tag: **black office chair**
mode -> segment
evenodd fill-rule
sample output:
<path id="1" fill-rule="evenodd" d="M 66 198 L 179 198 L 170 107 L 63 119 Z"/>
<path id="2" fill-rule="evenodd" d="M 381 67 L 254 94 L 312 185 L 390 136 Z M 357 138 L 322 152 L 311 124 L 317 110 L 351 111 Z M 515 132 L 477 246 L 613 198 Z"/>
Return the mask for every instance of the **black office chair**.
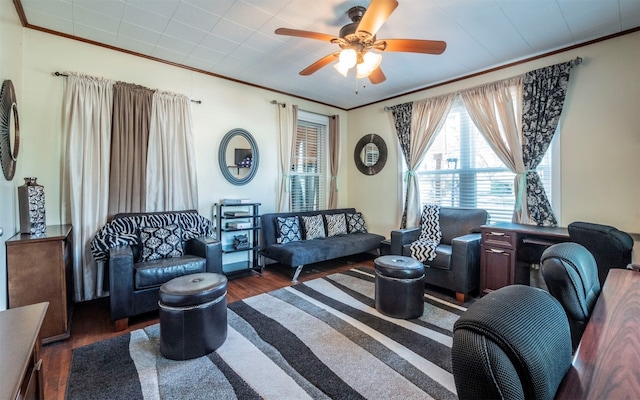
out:
<path id="1" fill-rule="evenodd" d="M 452 365 L 457 394 L 460 399 L 553 399 L 559 385 L 570 366 L 572 354 L 569 324 L 561 305 L 544 290 L 524 285 L 511 285 L 492 292 L 473 303 L 454 325 L 454 333 L 452 349 Z"/>
<path id="2" fill-rule="evenodd" d="M 598 279 L 598 269 L 593 255 L 582 245 L 571 242 L 554 244 L 544 251 L 541 258 L 541 266 L 542 274 L 550 294 L 557 299 L 563 307 L 568 317 L 572 340 L 572 348 L 576 349 L 602 288 Z"/>
<path id="3" fill-rule="evenodd" d="M 633 239 L 630 235 L 611 226 L 577 221 L 568 224 L 568 231 L 571 241 L 582 245 L 594 256 L 598 270 L 598 276 L 601 286 L 603 285 L 610 268 L 625 268 L 630 264 L 632 259 Z"/>

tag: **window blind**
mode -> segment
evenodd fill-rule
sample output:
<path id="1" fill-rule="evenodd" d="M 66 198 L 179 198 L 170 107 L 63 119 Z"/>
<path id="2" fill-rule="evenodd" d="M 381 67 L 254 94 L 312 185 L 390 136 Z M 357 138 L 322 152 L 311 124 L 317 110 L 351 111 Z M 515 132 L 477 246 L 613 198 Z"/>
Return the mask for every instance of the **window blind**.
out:
<path id="1" fill-rule="evenodd" d="M 487 210 L 490 215 L 490 222 L 511 222 L 515 203 L 514 180 L 515 174 L 511 172 L 497 156 L 471 120 L 460 97 L 457 97 L 443 127 L 438 133 L 421 164 L 416 171 L 419 181 L 421 202 L 438 204 L 445 207 L 480 208 Z M 547 195 L 551 198 L 551 151 L 548 151 L 538 169 Z"/>
<path id="2" fill-rule="evenodd" d="M 306 211 L 317 210 L 326 208 L 326 175 L 327 123 L 323 124 L 317 121 L 310 121 L 304 114 L 300 113 L 294 140 L 295 144 L 292 156 L 291 185 L 291 205 L 292 211 Z"/>

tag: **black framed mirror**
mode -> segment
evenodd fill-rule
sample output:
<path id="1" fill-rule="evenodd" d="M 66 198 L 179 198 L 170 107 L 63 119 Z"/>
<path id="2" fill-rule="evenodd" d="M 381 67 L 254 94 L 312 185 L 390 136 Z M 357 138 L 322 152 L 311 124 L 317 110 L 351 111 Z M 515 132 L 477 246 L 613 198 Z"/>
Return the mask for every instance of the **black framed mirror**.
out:
<path id="1" fill-rule="evenodd" d="M 354 153 L 354 161 L 359 171 L 367 175 L 374 175 L 381 171 L 386 163 L 387 157 L 387 149 L 385 141 L 378 135 L 373 133 L 363 136 L 356 145 Z"/>
<path id="2" fill-rule="evenodd" d="M 4 176 L 7 180 L 11 181 L 14 176 L 19 147 L 19 122 L 15 91 L 11 80 L 5 80 L 0 91 L 0 162 Z"/>
<path id="3" fill-rule="evenodd" d="M 240 128 L 235 128 L 226 133 L 222 140 L 218 150 L 218 157 L 219 163 L 222 173 L 227 180 L 234 185 L 243 185 L 251 181 L 255 175 L 257 171 L 259 160 L 259 153 L 257 144 L 251 134 L 247 131 Z"/>

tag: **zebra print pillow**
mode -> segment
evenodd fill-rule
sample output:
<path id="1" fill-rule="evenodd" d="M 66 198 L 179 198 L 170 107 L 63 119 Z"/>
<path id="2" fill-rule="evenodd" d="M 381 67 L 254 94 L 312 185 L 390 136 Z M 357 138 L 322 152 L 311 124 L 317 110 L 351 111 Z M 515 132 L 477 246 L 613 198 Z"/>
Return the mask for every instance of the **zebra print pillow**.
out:
<path id="1" fill-rule="evenodd" d="M 326 214 L 325 217 L 327 225 L 327 236 L 330 237 L 340 235 L 347 234 L 347 228 L 345 214 Z"/>
<path id="2" fill-rule="evenodd" d="M 305 234 L 305 239 L 308 240 L 316 238 L 322 238 L 326 237 L 323 216 L 319 214 L 314 216 L 302 216 Z"/>

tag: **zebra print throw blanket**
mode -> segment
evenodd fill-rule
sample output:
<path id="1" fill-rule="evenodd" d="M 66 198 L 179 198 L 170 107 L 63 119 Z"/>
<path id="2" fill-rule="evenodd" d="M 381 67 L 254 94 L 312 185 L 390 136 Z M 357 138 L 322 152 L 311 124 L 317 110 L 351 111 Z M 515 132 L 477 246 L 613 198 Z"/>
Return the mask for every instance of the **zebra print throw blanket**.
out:
<path id="1" fill-rule="evenodd" d="M 172 224 L 177 224 L 181 229 L 183 242 L 201 236 L 214 236 L 213 222 L 202 216 L 196 211 L 188 211 L 184 212 L 148 213 L 132 214 L 131 216 L 119 217 L 104 225 L 96 234 L 91 242 L 91 249 L 93 257 L 97 261 L 103 261 L 107 259 L 110 249 L 118 246 L 129 245 L 137 245 L 139 242 L 139 228 L 144 227 L 160 227 Z"/>
<path id="2" fill-rule="evenodd" d="M 421 233 L 418 239 L 410 244 L 411 257 L 424 263 L 425 262 L 433 260 L 436 256 L 436 249 L 441 240 L 442 236 L 439 223 L 439 214 L 440 208 L 438 205 L 426 204 L 423 209 L 421 217 Z"/>
<path id="3" fill-rule="evenodd" d="M 374 306 L 375 280 L 373 268 L 360 267 L 228 304 L 228 335 L 224 344 L 213 353 L 183 362 L 164 359 L 159 352 L 159 328 L 157 324 L 73 350 L 65 400 L 130 399 L 297 399 L 399 399 L 456 399 L 456 390 L 451 367 L 452 325 L 466 309 L 453 299 L 437 293 L 424 293 L 425 311 L 420 318 L 408 320 L 391 318 L 378 313 Z"/>

